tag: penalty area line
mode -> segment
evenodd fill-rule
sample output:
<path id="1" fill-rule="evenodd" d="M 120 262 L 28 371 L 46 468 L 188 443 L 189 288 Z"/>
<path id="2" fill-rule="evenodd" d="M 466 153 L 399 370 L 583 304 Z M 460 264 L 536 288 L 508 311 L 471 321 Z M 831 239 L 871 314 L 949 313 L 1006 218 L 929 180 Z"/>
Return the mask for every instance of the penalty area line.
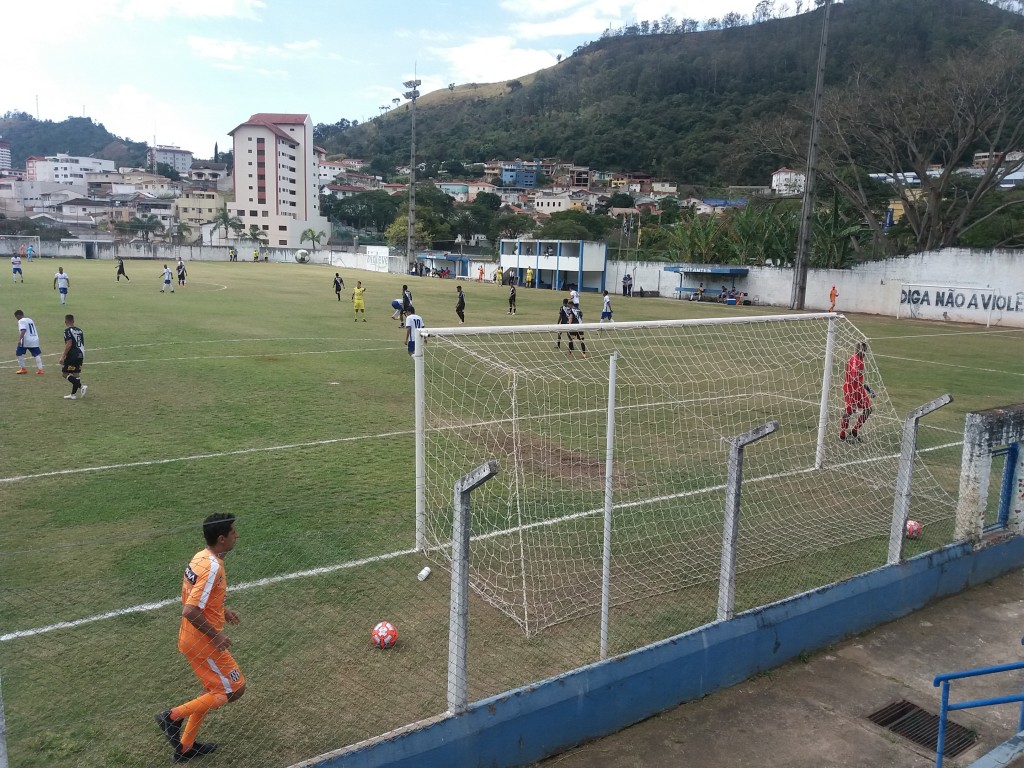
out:
<path id="1" fill-rule="evenodd" d="M 35 628 L 20 630 L 0 635 L 0 642 L 7 642 L 12 640 L 46 634 L 63 629 L 70 629 L 97 622 L 129 615 L 154 611 L 180 603 L 179 597 L 132 606 L 78 619 L 60 622 Z M 227 592 L 237 592 L 309 577 L 324 575 L 361 566 L 393 559 L 415 553 L 417 549 L 413 548 L 347 562 L 279 575 L 242 583 L 228 587 Z"/>
<path id="2" fill-rule="evenodd" d="M 268 452 L 317 447 L 347 442 L 408 436 L 414 434 L 413 429 L 379 434 L 327 439 L 302 443 L 243 449 L 231 451 L 199 454 L 179 457 L 66 469 L 26 475 L 0 477 L 0 484 L 53 477 L 70 475 L 159 465 Z"/>

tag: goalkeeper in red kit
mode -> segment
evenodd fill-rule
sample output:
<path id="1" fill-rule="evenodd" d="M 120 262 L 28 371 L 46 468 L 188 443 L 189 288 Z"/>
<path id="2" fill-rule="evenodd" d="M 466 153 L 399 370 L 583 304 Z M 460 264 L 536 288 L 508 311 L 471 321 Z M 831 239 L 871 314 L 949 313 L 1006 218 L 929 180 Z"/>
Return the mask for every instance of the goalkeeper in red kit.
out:
<path id="1" fill-rule="evenodd" d="M 859 431 L 871 413 L 871 397 L 876 393 L 864 382 L 864 361 L 867 350 L 867 341 L 862 341 L 857 344 L 855 352 L 849 359 L 846 365 L 843 387 L 845 410 L 841 419 L 839 440 L 845 441 L 848 439 L 854 442 L 861 442 Z M 852 429 L 848 433 L 851 417 L 858 412 L 857 419 Z"/>

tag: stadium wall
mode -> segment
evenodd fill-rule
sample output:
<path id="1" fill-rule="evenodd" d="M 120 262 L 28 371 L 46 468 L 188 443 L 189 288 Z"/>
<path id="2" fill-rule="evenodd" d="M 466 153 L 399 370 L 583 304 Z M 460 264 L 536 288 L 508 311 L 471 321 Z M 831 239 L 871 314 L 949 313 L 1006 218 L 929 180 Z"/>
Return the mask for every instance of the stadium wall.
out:
<path id="1" fill-rule="evenodd" d="M 522 766 L 616 731 L 672 707 L 735 684 L 755 674 L 910 613 L 940 598 L 949 596 L 1021 567 L 1024 562 L 1024 537 L 1009 537 L 976 550 L 968 543 L 956 544 L 740 615 L 729 621 L 715 623 L 615 658 L 474 703 L 462 716 L 443 716 L 298 764 L 304 768 L 410 768 L 426 766 Z"/>
<path id="2" fill-rule="evenodd" d="M 1024 274 L 1019 253 L 1010 250 L 986 251 L 950 248 L 939 251 L 864 263 L 847 270 L 808 270 L 806 308 L 810 310 L 828 309 L 830 288 L 835 285 L 839 293 L 836 311 L 895 316 L 909 316 L 943 321 L 985 324 L 989 319 L 988 302 L 994 302 L 991 325 L 1024 327 Z M 748 276 L 735 279 L 735 287 L 766 305 L 789 306 L 793 272 L 790 268 L 750 267 Z M 662 296 L 672 296 L 679 283 L 679 275 L 664 271 L 665 263 L 625 262 L 608 262 L 608 288 L 619 292 L 623 274 L 627 270 L 634 276 L 634 294 L 641 290 L 659 290 Z M 683 285 L 693 287 L 703 278 L 707 288 L 717 288 L 724 282 L 733 285 L 731 280 L 709 280 L 697 275 L 683 275 Z M 907 291 L 906 284 L 929 285 Z M 992 291 L 975 292 L 970 288 L 984 288 Z"/>

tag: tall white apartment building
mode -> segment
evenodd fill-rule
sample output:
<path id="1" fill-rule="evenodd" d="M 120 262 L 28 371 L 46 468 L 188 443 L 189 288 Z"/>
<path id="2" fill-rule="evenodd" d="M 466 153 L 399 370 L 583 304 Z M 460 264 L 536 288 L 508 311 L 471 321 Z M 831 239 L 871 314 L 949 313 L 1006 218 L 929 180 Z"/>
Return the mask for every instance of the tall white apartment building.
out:
<path id="1" fill-rule="evenodd" d="M 62 184 L 86 191 L 87 186 L 86 174 L 115 172 L 115 162 L 96 158 L 72 156 L 65 154 L 58 154 L 41 159 L 33 158 L 33 163 L 26 162 L 27 180 Z"/>
<path id="2" fill-rule="evenodd" d="M 241 220 L 246 231 L 256 224 L 266 235 L 270 246 L 301 247 L 300 235 L 306 228 L 329 232 L 329 221 L 319 213 L 319 173 L 313 137 L 313 124 L 308 114 L 257 113 L 228 133 L 233 139 L 235 201 L 228 206 L 230 212 Z"/>
<path id="3" fill-rule="evenodd" d="M 193 152 L 174 146 L 157 145 L 148 149 L 148 160 L 151 169 L 156 169 L 157 164 L 164 164 L 169 166 L 181 175 L 187 175 L 191 167 L 193 160 Z"/>
<path id="4" fill-rule="evenodd" d="M 0 139 L 0 172 L 9 171 L 12 167 L 12 157 L 10 144 L 7 140 Z"/>

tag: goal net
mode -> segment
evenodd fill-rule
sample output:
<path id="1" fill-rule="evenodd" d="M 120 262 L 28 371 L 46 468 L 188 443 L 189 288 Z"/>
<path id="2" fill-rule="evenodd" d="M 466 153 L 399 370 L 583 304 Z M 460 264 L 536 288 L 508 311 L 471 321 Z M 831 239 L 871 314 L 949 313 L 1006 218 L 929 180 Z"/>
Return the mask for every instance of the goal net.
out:
<path id="1" fill-rule="evenodd" d="M 9 258 L 16 255 L 20 255 L 24 258 L 40 256 L 40 236 L 0 235 L 0 254 L 5 258 Z"/>
<path id="2" fill-rule="evenodd" d="M 718 581 L 729 438 L 777 419 L 779 430 L 745 454 L 738 573 L 748 573 L 854 542 L 877 539 L 880 561 L 864 565 L 863 570 L 884 564 L 884 545 L 891 523 L 902 426 L 868 353 L 864 378 L 875 392 L 872 415 L 859 431 L 862 442 L 839 441 L 844 368 L 864 335 L 842 316 L 816 314 L 575 326 L 585 332 L 586 358 L 577 339 L 570 357 L 566 326 L 430 329 L 417 355 L 418 508 L 416 544 L 443 565 L 450 552 L 454 481 L 465 472 L 490 459 L 498 459 L 501 473 L 473 495 L 470 582 L 477 594 L 515 620 L 527 634 L 600 610 L 606 493 L 611 494 L 611 606 Z M 916 462 L 913 510 L 918 519 L 952 518 L 955 503 Z M 607 440 L 611 353 L 616 353 L 613 440 Z"/>

